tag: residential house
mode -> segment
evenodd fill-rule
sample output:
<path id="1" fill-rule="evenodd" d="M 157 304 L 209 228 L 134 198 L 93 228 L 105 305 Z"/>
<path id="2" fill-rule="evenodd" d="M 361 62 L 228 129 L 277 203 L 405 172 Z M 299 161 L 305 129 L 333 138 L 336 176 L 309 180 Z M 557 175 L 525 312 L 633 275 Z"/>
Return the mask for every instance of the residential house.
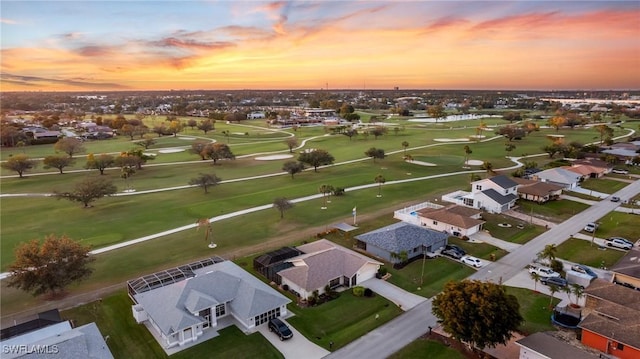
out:
<path id="1" fill-rule="evenodd" d="M 481 211 L 471 208 L 455 205 L 451 205 L 443 208 L 426 208 L 417 212 L 419 220 L 421 225 L 440 232 L 445 232 L 458 237 L 469 236 L 480 231 L 485 221 L 481 220 Z"/>
<path id="2" fill-rule="evenodd" d="M 277 273 L 281 278 L 282 286 L 288 285 L 288 289 L 302 299 L 307 299 L 316 293 L 320 295 L 325 293 L 325 287 L 329 286 L 332 289 L 341 286 L 349 288 L 374 277 L 383 263 L 374 260 L 361 254 L 338 245 L 325 239 L 295 247 L 305 254 L 285 260 L 294 266 L 280 271 Z"/>
<path id="3" fill-rule="evenodd" d="M 217 330 L 233 324 L 245 332 L 255 331 L 256 327 L 267 322 L 270 318 L 287 316 L 287 304 L 292 302 L 276 290 L 253 276 L 231 261 L 214 260 L 206 263 L 199 262 L 146 276 L 128 282 L 130 295 L 134 302 L 132 309 L 133 315 L 138 323 L 144 323 L 165 350 L 174 347 L 194 344 L 217 335 Z"/>
<path id="4" fill-rule="evenodd" d="M 471 183 L 472 192 L 457 191 L 452 193 L 441 196 L 443 201 L 487 211 L 493 213 L 501 213 L 514 207 L 515 203 L 518 198 L 517 193 L 518 184 L 509 177 L 504 175 L 501 175 L 477 181 Z"/>
<path id="5" fill-rule="evenodd" d="M 601 153 L 607 154 L 615 156 L 620 160 L 626 162 L 624 163 L 630 164 L 633 158 L 640 156 L 640 141 L 634 141 L 630 142 L 626 142 L 616 143 L 610 146 L 606 149 L 601 151 Z"/>
<path id="6" fill-rule="evenodd" d="M 635 359 L 640 358 L 640 292 L 629 288 L 599 279 L 595 279 L 585 290 L 586 300 L 582 321 L 577 325 L 581 330 L 581 342 L 585 345 L 620 359 Z"/>
<path id="7" fill-rule="evenodd" d="M 355 237 L 357 241 L 357 247 L 375 256 L 392 263 L 399 263 L 405 260 L 410 260 L 416 257 L 428 255 L 443 247 L 447 244 L 449 235 L 446 233 L 436 231 L 419 226 L 403 222 L 399 222 Z"/>
<path id="8" fill-rule="evenodd" d="M 556 358 L 569 359 L 597 359 L 598 356 L 582 348 L 557 338 L 548 332 L 537 332 L 514 342 L 520 347 L 519 359 L 552 359 Z"/>
<path id="9" fill-rule="evenodd" d="M 545 203 L 549 201 L 558 199 L 562 193 L 563 187 L 559 185 L 520 178 L 513 178 L 513 180 L 519 184 L 517 190 L 519 197 L 523 199 L 540 203 Z"/>
<path id="10" fill-rule="evenodd" d="M 37 318 L 3 329 L 0 344 L 2 351 L 1 358 L 6 359 L 20 358 L 25 359 L 35 359 L 48 357 L 66 359 L 86 358 L 91 359 L 110 359 L 114 358 L 96 324 L 91 323 L 74 328 L 69 320 L 65 321 L 61 319 L 57 309 L 37 314 Z"/>
<path id="11" fill-rule="evenodd" d="M 640 249 L 635 245 L 631 250 L 627 251 L 626 255 L 621 258 L 614 266 L 610 268 L 611 272 L 613 273 L 612 282 L 618 284 L 639 290 L 640 290 Z"/>
<path id="12" fill-rule="evenodd" d="M 585 180 L 591 178 L 599 178 L 610 172 L 610 169 L 605 167 L 606 168 L 599 167 L 583 164 L 573 164 L 570 166 L 563 166 L 563 168 L 581 175 L 581 180 Z"/>
<path id="13" fill-rule="evenodd" d="M 581 175 L 563 168 L 552 168 L 534 174 L 530 177 L 534 180 L 558 185 L 564 187 L 562 188 L 570 189 L 574 188 L 578 186 L 580 182 L 582 177 Z"/>
<path id="14" fill-rule="evenodd" d="M 278 272 L 282 270 L 293 266 L 291 263 L 287 262 L 288 259 L 296 257 L 304 253 L 294 247 L 283 247 L 281 248 L 261 255 L 255 258 L 253 262 L 253 267 L 255 271 L 263 275 L 268 279 L 279 285 L 281 284 L 281 278 Z"/>

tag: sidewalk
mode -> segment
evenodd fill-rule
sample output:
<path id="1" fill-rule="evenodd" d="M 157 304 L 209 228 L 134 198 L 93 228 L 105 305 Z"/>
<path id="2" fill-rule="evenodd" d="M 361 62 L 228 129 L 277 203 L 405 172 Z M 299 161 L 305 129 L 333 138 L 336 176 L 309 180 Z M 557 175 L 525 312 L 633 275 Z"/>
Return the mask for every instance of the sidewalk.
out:
<path id="1" fill-rule="evenodd" d="M 403 289 L 383 280 L 376 278 L 372 278 L 360 283 L 360 285 L 366 288 L 370 288 L 374 292 L 378 294 L 399 306 L 403 311 L 407 311 L 427 300 L 427 298 L 408 292 Z"/>
<path id="2" fill-rule="evenodd" d="M 514 251 L 520 247 L 521 247 L 521 244 L 512 243 L 507 241 L 502 240 L 491 236 L 487 233 L 483 231 L 480 231 L 470 236 L 470 241 L 475 241 L 480 242 L 487 243 L 510 252 Z"/>

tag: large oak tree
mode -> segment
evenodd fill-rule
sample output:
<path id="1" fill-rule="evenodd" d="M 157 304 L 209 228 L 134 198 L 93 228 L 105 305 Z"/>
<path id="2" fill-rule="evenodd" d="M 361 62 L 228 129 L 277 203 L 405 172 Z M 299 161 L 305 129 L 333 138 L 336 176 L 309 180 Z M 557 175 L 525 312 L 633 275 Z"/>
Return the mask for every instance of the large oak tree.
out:
<path id="1" fill-rule="evenodd" d="M 54 146 L 55 151 L 59 152 L 63 152 L 67 154 L 71 158 L 75 154 L 80 153 L 84 153 L 85 149 L 81 140 L 76 138 L 70 137 L 67 137 L 59 139 Z"/>
<path id="2" fill-rule="evenodd" d="M 18 288 L 36 295 L 47 293 L 54 294 L 61 292 L 66 286 L 75 281 L 81 280 L 87 277 L 93 272 L 89 265 L 94 259 L 89 253 L 90 248 L 82 245 L 66 236 L 48 235 L 41 244 L 37 239 L 20 244 L 15 250 L 15 262 L 10 265 L 8 269 L 10 273 L 8 280 L 9 286 Z"/>
<path id="3" fill-rule="evenodd" d="M 84 203 L 83 204 L 85 208 L 90 207 L 91 203 L 100 198 L 111 195 L 116 193 L 117 189 L 115 185 L 113 185 L 112 181 L 107 178 L 101 177 L 91 176 L 86 178 L 75 184 L 72 191 L 62 192 L 54 191 L 55 196 L 60 199 L 64 198 L 72 201 Z"/>
<path id="4" fill-rule="evenodd" d="M 13 171 L 17 172 L 20 178 L 24 178 L 23 177 L 24 172 L 35 167 L 37 163 L 33 160 L 30 159 L 27 155 L 23 154 L 17 154 L 10 157 L 4 162 L 1 165 L 2 168 Z"/>
<path id="5" fill-rule="evenodd" d="M 523 319 L 519 312 L 519 304 L 515 296 L 507 294 L 504 286 L 489 282 L 464 280 L 457 282 L 450 282 L 446 284 L 444 290 L 433 299 L 432 313 L 441 321 L 443 329 L 457 339 L 469 343 L 477 348 L 494 347 L 498 344 L 505 344 L 511 337 L 511 333 L 517 330 Z"/>
<path id="6" fill-rule="evenodd" d="M 314 170 L 316 173 L 319 166 L 332 164 L 334 161 L 334 157 L 330 153 L 325 150 L 320 149 L 316 149 L 308 152 L 304 152 L 300 154 L 298 160 L 303 163 L 307 164 L 314 167 Z"/>

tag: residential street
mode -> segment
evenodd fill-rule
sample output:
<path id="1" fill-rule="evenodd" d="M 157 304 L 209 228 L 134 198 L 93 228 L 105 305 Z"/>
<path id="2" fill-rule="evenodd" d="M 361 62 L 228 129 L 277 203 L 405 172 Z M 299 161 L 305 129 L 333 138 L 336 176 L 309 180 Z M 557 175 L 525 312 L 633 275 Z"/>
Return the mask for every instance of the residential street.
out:
<path id="1" fill-rule="evenodd" d="M 420 304 L 391 321 L 326 357 L 326 358 L 379 359 L 386 358 L 429 331 L 429 326 L 435 327 L 438 320 L 431 312 L 431 299 Z M 549 244 L 554 244 L 558 245 L 581 230 L 586 223 L 595 221 L 618 207 L 619 203 L 604 200 L 596 203 L 591 207 L 535 238 L 499 260 L 482 268 L 468 278 L 487 281 L 500 282 L 505 282 L 510 280 L 523 270 L 532 260 L 539 251 Z M 640 192 L 640 179 L 614 194 L 624 199 L 631 198 Z M 510 285 L 521 287 L 528 287 L 525 283 L 520 284 L 510 281 Z M 531 279 L 527 276 L 520 276 L 523 281 Z"/>

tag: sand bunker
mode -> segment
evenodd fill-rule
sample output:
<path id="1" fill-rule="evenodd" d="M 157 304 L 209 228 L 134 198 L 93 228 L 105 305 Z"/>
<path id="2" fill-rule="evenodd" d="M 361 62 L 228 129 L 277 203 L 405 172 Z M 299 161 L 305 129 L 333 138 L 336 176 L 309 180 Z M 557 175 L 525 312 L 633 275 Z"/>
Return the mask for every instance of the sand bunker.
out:
<path id="1" fill-rule="evenodd" d="M 193 137 L 187 137 L 179 136 L 178 138 L 182 140 L 195 140 L 195 138 Z"/>
<path id="2" fill-rule="evenodd" d="M 157 152 L 162 153 L 166 153 L 164 154 L 171 153 L 176 153 L 185 151 L 185 149 L 177 148 L 169 148 L 167 149 L 162 149 Z"/>
<path id="3" fill-rule="evenodd" d="M 274 160 L 278 160 L 291 158 L 294 156 L 290 154 L 281 154 L 279 155 L 273 155 L 265 156 L 255 157 L 255 160 L 265 161 Z"/>
<path id="4" fill-rule="evenodd" d="M 419 165 L 426 166 L 438 166 L 435 164 L 431 163 L 422 161 L 412 160 L 407 160 L 406 162 Z"/>
<path id="5" fill-rule="evenodd" d="M 470 136 L 469 137 L 469 138 L 475 140 L 479 139 L 483 139 L 487 137 L 484 135 L 472 135 Z"/>
<path id="6" fill-rule="evenodd" d="M 459 138 L 455 139 L 445 138 L 437 138 L 433 140 L 437 142 L 457 142 L 463 141 L 465 142 L 470 140 L 467 138 Z"/>
<path id="7" fill-rule="evenodd" d="M 479 166 L 484 164 L 484 162 L 479 160 L 469 160 L 464 164 L 474 166 Z"/>

